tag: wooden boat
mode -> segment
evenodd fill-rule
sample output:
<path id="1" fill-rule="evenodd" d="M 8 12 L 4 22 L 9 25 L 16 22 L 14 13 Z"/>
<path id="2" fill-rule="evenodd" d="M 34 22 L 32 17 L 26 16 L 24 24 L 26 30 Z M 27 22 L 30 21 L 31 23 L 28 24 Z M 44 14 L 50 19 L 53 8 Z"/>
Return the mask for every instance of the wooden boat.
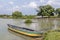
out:
<path id="1" fill-rule="evenodd" d="M 10 30 L 18 33 L 21 34 L 32 37 L 42 37 L 42 34 L 44 33 L 40 33 L 34 30 L 22 27 L 20 27 L 8 24 L 9 27 L 7 28 Z"/>

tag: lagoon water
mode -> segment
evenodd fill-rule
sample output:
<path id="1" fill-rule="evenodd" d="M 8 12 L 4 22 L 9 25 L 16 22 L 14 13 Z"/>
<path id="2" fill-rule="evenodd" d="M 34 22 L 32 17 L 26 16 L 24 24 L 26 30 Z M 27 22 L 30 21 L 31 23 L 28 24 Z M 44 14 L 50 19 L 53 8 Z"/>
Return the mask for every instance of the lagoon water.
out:
<path id="1" fill-rule="evenodd" d="M 49 30 L 54 30 L 60 28 L 60 18 L 50 18 L 38 19 L 30 19 L 34 22 L 30 24 L 26 24 L 23 22 L 27 19 L 1 19 L 0 17 L 0 40 L 36 40 L 33 38 L 29 37 L 19 34 L 16 33 L 9 30 L 8 29 L 7 23 L 8 24 L 10 24 L 22 27 L 24 27 L 28 28 L 33 29 L 39 32 L 45 32 Z"/>

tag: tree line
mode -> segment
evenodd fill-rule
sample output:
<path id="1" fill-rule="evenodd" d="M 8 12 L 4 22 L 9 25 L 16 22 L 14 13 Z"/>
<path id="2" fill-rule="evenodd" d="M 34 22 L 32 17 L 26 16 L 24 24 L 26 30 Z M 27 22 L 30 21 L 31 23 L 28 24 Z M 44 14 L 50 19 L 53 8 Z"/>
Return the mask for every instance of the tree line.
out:
<path id="1" fill-rule="evenodd" d="M 38 12 L 37 15 L 39 16 L 43 16 L 41 17 L 45 16 L 49 16 L 47 17 L 54 16 L 54 14 L 58 16 L 60 16 L 60 8 L 54 9 L 56 8 L 54 8 L 50 5 L 46 5 L 42 6 L 39 6 L 38 10 L 36 11 Z"/>

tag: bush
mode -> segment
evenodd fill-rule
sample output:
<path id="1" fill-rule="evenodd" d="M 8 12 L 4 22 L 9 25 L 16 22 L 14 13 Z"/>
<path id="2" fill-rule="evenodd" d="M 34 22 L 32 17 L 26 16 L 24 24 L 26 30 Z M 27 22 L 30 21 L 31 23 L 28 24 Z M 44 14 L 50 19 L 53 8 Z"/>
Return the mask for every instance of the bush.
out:
<path id="1" fill-rule="evenodd" d="M 22 16 L 22 12 L 16 11 L 12 13 L 12 17 L 15 18 L 21 18 Z"/>
<path id="2" fill-rule="evenodd" d="M 27 23 L 32 23 L 32 21 L 28 19 L 24 22 Z"/>

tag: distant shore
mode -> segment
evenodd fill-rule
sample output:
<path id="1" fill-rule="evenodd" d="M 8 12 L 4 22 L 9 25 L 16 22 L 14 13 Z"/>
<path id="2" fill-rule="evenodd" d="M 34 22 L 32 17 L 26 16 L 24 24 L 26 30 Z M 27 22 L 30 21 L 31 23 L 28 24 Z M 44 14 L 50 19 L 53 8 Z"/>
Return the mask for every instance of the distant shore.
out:
<path id="1" fill-rule="evenodd" d="M 25 16 L 18 18 L 19 17 L 15 18 L 14 18 L 11 16 L 4 16 L 0 17 L 0 18 L 9 19 L 35 19 L 46 18 L 60 18 L 60 17 L 54 16 L 49 16 L 51 17 L 46 16 L 42 16 L 44 17 L 40 16 L 36 16 L 32 17 L 34 16 L 30 17 Z"/>

